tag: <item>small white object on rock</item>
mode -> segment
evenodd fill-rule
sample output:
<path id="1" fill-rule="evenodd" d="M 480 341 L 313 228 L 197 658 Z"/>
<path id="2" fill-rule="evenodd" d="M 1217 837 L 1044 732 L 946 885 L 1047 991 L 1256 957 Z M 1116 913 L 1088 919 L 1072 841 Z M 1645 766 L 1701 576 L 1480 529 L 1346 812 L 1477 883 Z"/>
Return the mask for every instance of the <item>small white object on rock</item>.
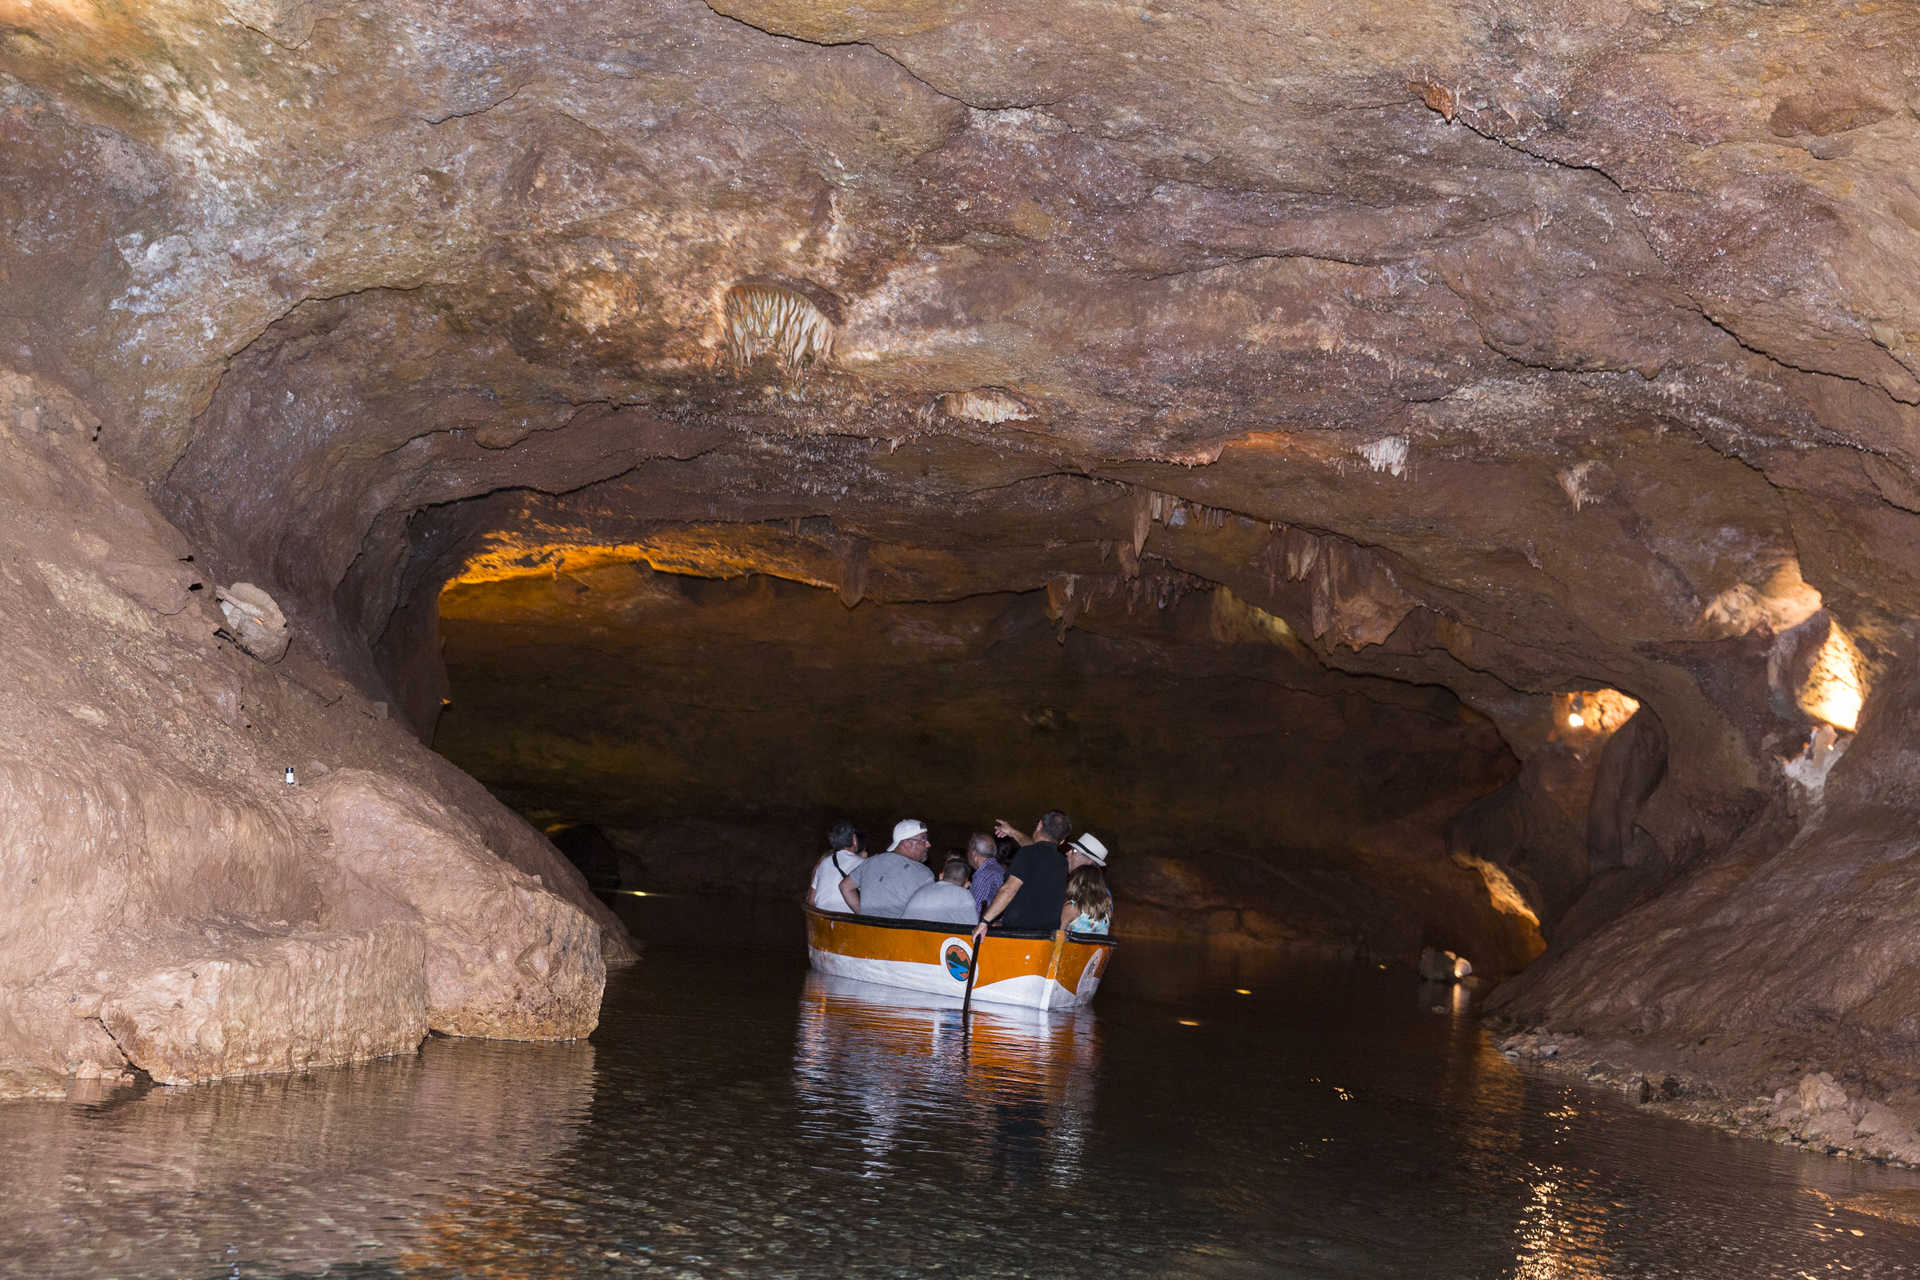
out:
<path id="1" fill-rule="evenodd" d="M 267 592 L 250 583 L 240 582 L 228 587 L 216 589 L 215 595 L 227 625 L 228 632 L 242 649 L 264 662 L 274 663 L 284 656 L 291 641 L 285 615 Z"/>
<path id="2" fill-rule="evenodd" d="M 1821 725 L 1814 732 L 1801 754 L 1783 764 L 1783 771 L 1786 776 L 1808 790 L 1816 793 L 1822 790 L 1827 775 L 1849 744 L 1839 740 L 1837 732 L 1831 725 Z"/>

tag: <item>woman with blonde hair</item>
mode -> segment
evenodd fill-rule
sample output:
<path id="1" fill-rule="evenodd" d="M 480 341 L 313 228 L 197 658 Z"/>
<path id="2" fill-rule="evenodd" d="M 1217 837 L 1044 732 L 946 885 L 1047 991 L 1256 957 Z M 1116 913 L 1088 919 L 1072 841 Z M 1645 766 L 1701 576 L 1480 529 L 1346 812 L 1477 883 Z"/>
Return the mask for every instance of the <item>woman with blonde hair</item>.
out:
<path id="1" fill-rule="evenodd" d="M 1069 874 L 1061 919 L 1062 928 L 1074 933 L 1109 934 L 1112 909 L 1112 897 L 1107 885 L 1103 867 L 1096 863 L 1076 868 Z"/>

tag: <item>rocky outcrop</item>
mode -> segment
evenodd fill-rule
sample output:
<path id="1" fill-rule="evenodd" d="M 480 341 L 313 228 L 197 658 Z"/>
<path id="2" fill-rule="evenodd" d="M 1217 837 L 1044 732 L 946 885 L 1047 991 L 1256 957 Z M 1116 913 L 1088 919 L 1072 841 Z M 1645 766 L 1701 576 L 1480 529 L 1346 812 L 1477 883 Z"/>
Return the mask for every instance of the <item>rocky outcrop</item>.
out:
<path id="1" fill-rule="evenodd" d="M 189 545 L 99 456 L 85 409 L 53 388 L 14 378 L 0 418 L 0 536 L 10 603 L 0 620 L 13 690 L 0 704 L 0 858 L 10 890 L 0 921 L 0 1075 L 8 1092 L 41 1092 L 62 1080 L 140 1069 L 165 1084 L 308 1067 L 412 1050 L 429 1031 L 529 1038 L 578 1038 L 593 1029 L 606 952 L 627 955 L 622 933 L 589 916 L 585 886 L 549 845 L 541 879 L 505 864 L 495 849 L 526 862 L 543 841 L 473 785 L 445 786 L 451 772 L 300 646 L 270 667 L 220 637 L 223 621 Z M 517 843 L 487 834 L 518 827 Z"/>
<path id="2" fill-rule="evenodd" d="M 313 801 L 329 838 L 328 855 L 340 879 L 328 890 L 325 916 L 334 923 L 364 927 L 398 917 L 415 925 L 424 943 L 425 1016 L 428 1027 L 451 1034 L 526 1039 L 557 1039 L 582 1037 L 595 1027 L 604 979 L 599 926 L 583 912 L 497 859 L 479 837 L 478 831 L 448 807 L 388 778 L 362 770 L 333 772 L 314 789 Z"/>
<path id="3" fill-rule="evenodd" d="M 418 1046 L 429 1025 L 426 975 L 429 942 L 419 930 L 393 926 L 354 931 L 228 928 L 175 942 L 159 936 L 142 939 L 146 959 L 165 957 L 171 962 L 152 970 L 122 972 L 100 997 L 96 1017 L 128 1062 L 162 1084 L 183 1084 L 233 1076 L 295 1071 L 411 1051 Z"/>
<path id="4" fill-rule="evenodd" d="M 1723 1094 L 1773 1096 L 1815 1071 L 1831 1072 L 1856 1105 L 1894 1101 L 1905 1125 L 1920 1125 L 1909 1054 L 1920 1037 L 1920 942 L 1909 909 L 1920 878 L 1920 836 L 1915 835 L 1914 734 L 1920 727 L 1920 694 L 1897 676 L 1866 706 L 1859 734 L 1814 795 L 1782 799 L 1724 856 L 1600 931 L 1554 964 L 1526 974 L 1497 994 L 1490 1006 L 1515 1021 L 1671 1049 Z M 1824 1115 L 1835 1106 L 1801 1104 L 1806 1116 Z"/>

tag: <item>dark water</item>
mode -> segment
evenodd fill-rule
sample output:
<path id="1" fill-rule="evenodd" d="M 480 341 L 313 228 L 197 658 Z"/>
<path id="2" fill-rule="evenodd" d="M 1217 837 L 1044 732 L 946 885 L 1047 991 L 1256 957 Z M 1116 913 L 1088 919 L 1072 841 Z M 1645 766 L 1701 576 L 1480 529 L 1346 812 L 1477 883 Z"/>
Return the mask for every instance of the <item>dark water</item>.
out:
<path id="1" fill-rule="evenodd" d="M 1068 1017 L 977 1012 L 967 1028 L 954 1007 L 890 1007 L 877 990 L 810 978 L 789 916 L 765 920 L 780 946 L 727 956 L 655 944 L 643 963 L 616 976 L 592 1044 L 553 1047 L 434 1039 L 415 1057 L 308 1076 L 0 1107 L 0 1275 L 29 1276 L 999 1276 L 1721 1278 L 1920 1275 L 1920 1231 L 1846 1209 L 1849 1196 L 1920 1189 L 1918 1176 L 1784 1151 L 1660 1119 L 1617 1097 L 1513 1066 L 1495 1053 L 1464 1003 L 1373 968 L 1240 960 L 1136 946 L 1122 955 L 1093 1010 Z M 653 903 L 656 932 L 697 936 L 698 903 Z"/>

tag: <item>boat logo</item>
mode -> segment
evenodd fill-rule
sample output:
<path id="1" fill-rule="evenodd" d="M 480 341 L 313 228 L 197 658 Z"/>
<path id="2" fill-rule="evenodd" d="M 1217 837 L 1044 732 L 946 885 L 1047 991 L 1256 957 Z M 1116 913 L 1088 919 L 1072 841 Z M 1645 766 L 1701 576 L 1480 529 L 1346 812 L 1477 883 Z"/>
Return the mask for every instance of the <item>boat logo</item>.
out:
<path id="1" fill-rule="evenodd" d="M 948 939 L 943 948 L 943 958 L 947 971 L 955 980 L 965 982 L 972 954 L 965 944 L 956 939 Z"/>

